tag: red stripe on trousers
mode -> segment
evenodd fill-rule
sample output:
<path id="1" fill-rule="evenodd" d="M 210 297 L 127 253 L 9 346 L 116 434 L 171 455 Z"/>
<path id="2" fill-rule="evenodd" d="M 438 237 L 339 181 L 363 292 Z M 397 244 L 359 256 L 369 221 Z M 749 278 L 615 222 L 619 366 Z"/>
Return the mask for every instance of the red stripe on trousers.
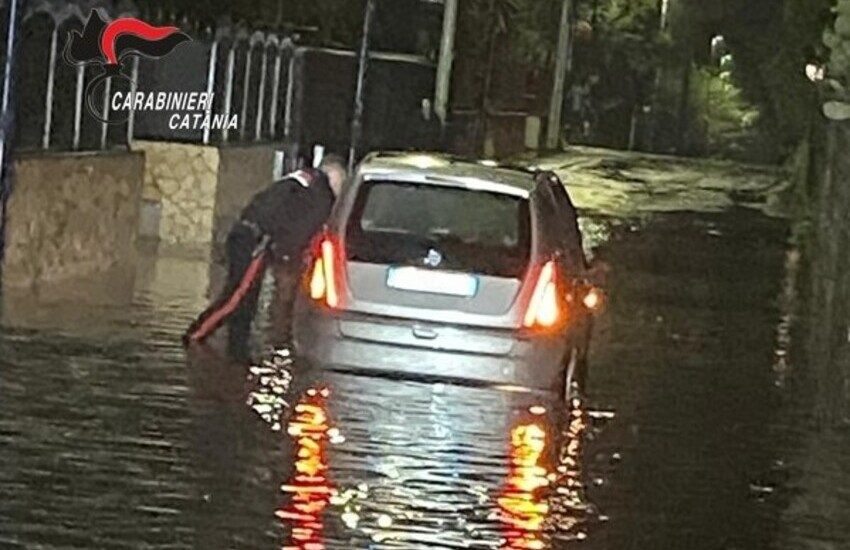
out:
<path id="1" fill-rule="evenodd" d="M 205 339 L 217 329 L 223 321 L 233 314 L 253 285 L 265 266 L 265 253 L 257 256 L 247 267 L 243 276 L 236 288 L 228 300 L 218 309 L 213 312 L 188 338 L 193 341 L 201 341 Z"/>

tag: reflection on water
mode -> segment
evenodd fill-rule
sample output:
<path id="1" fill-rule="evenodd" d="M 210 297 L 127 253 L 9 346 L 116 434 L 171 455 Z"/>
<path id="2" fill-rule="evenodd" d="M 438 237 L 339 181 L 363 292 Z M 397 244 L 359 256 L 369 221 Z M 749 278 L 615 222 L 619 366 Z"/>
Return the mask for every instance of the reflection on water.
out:
<path id="1" fill-rule="evenodd" d="M 274 350 L 262 357 L 260 361 L 249 367 L 249 378 L 254 384 L 253 390 L 249 395 L 247 402 L 254 412 L 258 414 L 263 421 L 269 424 L 273 431 L 280 431 L 282 424 L 282 417 L 289 405 L 286 399 L 292 383 L 292 372 L 293 360 L 289 349 L 283 348 Z"/>
<path id="2" fill-rule="evenodd" d="M 526 423 L 515 427 L 511 432 L 510 463 L 508 477 L 505 489 L 498 501 L 501 511 L 501 519 L 504 524 L 505 549 L 542 549 L 544 545 L 542 538 L 543 523 L 549 512 L 549 505 L 543 500 L 542 491 L 549 486 L 549 471 L 546 467 L 543 457 L 547 443 L 545 430 L 535 423 Z"/>
<path id="3" fill-rule="evenodd" d="M 281 486 L 281 491 L 291 497 L 287 505 L 275 512 L 276 516 L 286 522 L 290 522 L 292 543 L 282 548 L 289 549 L 317 550 L 324 548 L 323 519 L 324 512 L 335 492 L 326 476 L 328 471 L 326 447 L 329 429 L 325 401 L 329 394 L 327 389 L 318 390 L 311 388 L 306 393 L 306 397 L 295 405 L 293 419 L 289 422 L 287 432 L 296 443 L 294 455 L 294 471 L 291 482 Z"/>
<path id="4" fill-rule="evenodd" d="M 558 475 L 558 487 L 556 491 L 558 497 L 554 501 L 552 517 L 557 521 L 556 535 L 560 540 L 569 539 L 585 540 L 587 533 L 581 528 L 589 517 L 591 509 L 588 504 L 585 492 L 585 483 L 583 478 L 584 442 L 584 434 L 588 427 L 588 415 L 582 402 L 573 399 L 566 435 L 566 444 L 562 448 L 557 469 Z"/>
<path id="5" fill-rule="evenodd" d="M 588 535 L 580 529 L 588 519 L 588 507 L 585 500 L 582 463 L 583 459 L 584 433 L 587 427 L 584 406 L 579 400 L 573 400 L 568 417 L 568 427 L 563 436 L 557 462 L 554 469 L 550 465 L 552 438 L 550 427 L 537 419 L 521 423 L 512 429 L 510 436 L 509 471 L 505 488 L 498 501 L 501 511 L 500 518 L 504 525 L 505 549 L 544 549 L 552 539 L 562 540 L 584 540 Z M 532 414 L 546 410 L 542 407 L 531 407 Z"/>
<path id="6" fill-rule="evenodd" d="M 531 396 L 488 395 L 486 390 L 357 377 L 343 374 L 321 373 L 321 384 L 309 385 L 291 409 L 286 431 L 292 443 L 293 464 L 280 488 L 286 499 L 274 514 L 285 524 L 286 548 L 417 548 L 431 545 L 526 549 L 553 548 L 553 541 L 584 539 L 583 525 L 590 519 L 585 501 L 582 460 L 587 414 L 578 400 L 571 409 L 559 403 L 535 401 Z M 361 399 L 377 399 L 388 405 L 385 415 L 364 417 Z"/>
<path id="7" fill-rule="evenodd" d="M 799 382 L 842 358 L 821 348 L 799 358 L 795 301 L 807 299 L 793 293 L 797 257 L 787 251 L 785 224 L 740 210 L 722 214 L 652 215 L 638 221 L 597 218 L 598 255 L 613 266 L 610 310 L 599 322 L 592 348 L 588 399 L 571 407 L 530 394 L 304 370 L 282 349 L 249 367 L 223 361 L 212 348 L 185 356 L 178 335 L 206 300 L 207 282 L 193 283 L 209 266 L 163 259 L 137 277 L 130 299 L 117 306 L 69 304 L 66 312 L 48 305 L 31 311 L 6 309 L 0 334 L 0 539 L 1 548 L 197 548 L 205 550 L 282 548 L 375 549 L 487 548 L 687 549 L 842 548 L 850 538 L 848 438 L 838 429 L 812 430 L 811 411 L 830 381 Z M 833 320 L 816 342 L 836 342 L 842 325 L 815 308 L 811 322 Z M 817 283 L 828 288 L 828 272 Z"/>

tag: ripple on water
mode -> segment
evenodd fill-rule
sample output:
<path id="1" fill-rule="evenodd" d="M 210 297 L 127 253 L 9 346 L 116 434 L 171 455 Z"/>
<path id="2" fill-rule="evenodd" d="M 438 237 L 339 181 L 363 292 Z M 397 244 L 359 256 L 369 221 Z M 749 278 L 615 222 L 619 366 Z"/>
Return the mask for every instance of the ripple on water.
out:
<path id="1" fill-rule="evenodd" d="M 206 301 L 207 286 L 198 282 L 210 265 L 166 262 L 142 281 L 145 287 L 119 306 L 45 308 L 32 314 L 5 310 L 0 342 L 0 547 L 21 548 L 319 548 L 428 548 L 631 548 L 789 548 L 840 547 L 847 539 L 848 439 L 839 431 L 810 429 L 809 408 L 816 396 L 798 383 L 792 309 L 776 310 L 793 297 L 786 292 L 785 233 L 772 222 L 736 211 L 721 215 L 652 215 L 635 222 L 600 217 L 593 235 L 604 242 L 598 254 L 612 265 L 610 312 L 598 324 L 591 357 L 590 403 L 616 406 L 617 415 L 582 403 L 570 408 L 531 394 L 303 370 L 283 353 L 249 372 L 218 357 L 212 348 L 187 359 L 178 342 L 181 331 Z"/>
<path id="2" fill-rule="evenodd" d="M 248 403 L 274 431 L 284 421 L 295 461 L 280 488 L 282 500 L 275 514 L 285 527 L 284 543 L 294 548 L 330 547 L 421 548 L 431 546 L 469 548 L 546 548 L 558 541 L 584 540 L 596 512 L 585 494 L 583 455 L 585 431 L 591 421 L 583 403 L 576 401 L 572 407 L 528 394 L 508 393 L 485 389 L 401 381 L 329 372 L 319 373 L 291 398 L 273 394 L 278 406 L 268 403 L 276 380 L 293 380 L 284 371 L 293 364 L 279 360 L 277 373 L 271 373 L 273 361 L 264 361 L 264 366 L 251 369 L 258 381 L 265 379 L 252 394 Z"/>

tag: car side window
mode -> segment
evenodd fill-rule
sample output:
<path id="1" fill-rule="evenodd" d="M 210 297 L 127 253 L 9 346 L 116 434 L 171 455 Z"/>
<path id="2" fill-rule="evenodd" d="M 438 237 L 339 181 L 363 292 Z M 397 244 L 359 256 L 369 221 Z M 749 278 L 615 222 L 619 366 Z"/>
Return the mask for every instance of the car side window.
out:
<path id="1" fill-rule="evenodd" d="M 538 210 L 542 218 L 544 228 L 558 227 L 558 215 L 555 201 L 549 186 L 544 184 L 539 184 L 536 189 L 535 193 L 538 204 Z M 561 248 L 561 243 L 560 238 L 556 238 L 555 241 L 558 247 Z"/>
<path id="2" fill-rule="evenodd" d="M 555 175 L 551 174 L 547 178 L 550 189 L 555 203 L 557 224 L 559 228 L 559 240 L 571 267 L 580 271 L 586 268 L 586 260 L 583 249 L 581 233 L 578 224 L 578 219 L 576 210 L 565 187 Z"/>
<path id="3" fill-rule="evenodd" d="M 565 237 L 564 222 L 564 216 L 554 195 L 552 186 L 545 180 L 539 180 L 536 192 L 537 197 L 538 209 L 542 217 L 542 226 L 552 244 L 559 253 L 566 272 L 572 275 L 577 275 L 580 270 L 575 255 L 567 244 L 569 240 Z"/>

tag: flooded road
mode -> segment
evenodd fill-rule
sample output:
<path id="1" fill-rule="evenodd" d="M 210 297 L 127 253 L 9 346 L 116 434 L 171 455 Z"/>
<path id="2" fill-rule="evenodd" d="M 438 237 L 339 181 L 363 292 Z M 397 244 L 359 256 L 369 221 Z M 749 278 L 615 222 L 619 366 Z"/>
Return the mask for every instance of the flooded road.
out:
<path id="1" fill-rule="evenodd" d="M 534 394 L 303 370 L 285 352 L 250 367 L 229 364 L 212 352 L 185 356 L 178 335 L 204 303 L 210 271 L 208 260 L 145 256 L 118 304 L 55 299 L 39 309 L 6 301 L 0 333 L 0 548 L 510 548 L 677 549 L 846 548 L 850 543 L 850 440 L 845 433 L 811 428 L 817 393 L 806 372 L 809 355 L 800 352 L 806 296 L 798 290 L 805 262 L 789 243 L 789 223 L 731 203 L 704 211 L 623 213 L 583 205 L 588 213 L 583 223 L 595 254 L 612 265 L 609 309 L 598 323 L 591 351 L 588 396 L 568 406 Z"/>

